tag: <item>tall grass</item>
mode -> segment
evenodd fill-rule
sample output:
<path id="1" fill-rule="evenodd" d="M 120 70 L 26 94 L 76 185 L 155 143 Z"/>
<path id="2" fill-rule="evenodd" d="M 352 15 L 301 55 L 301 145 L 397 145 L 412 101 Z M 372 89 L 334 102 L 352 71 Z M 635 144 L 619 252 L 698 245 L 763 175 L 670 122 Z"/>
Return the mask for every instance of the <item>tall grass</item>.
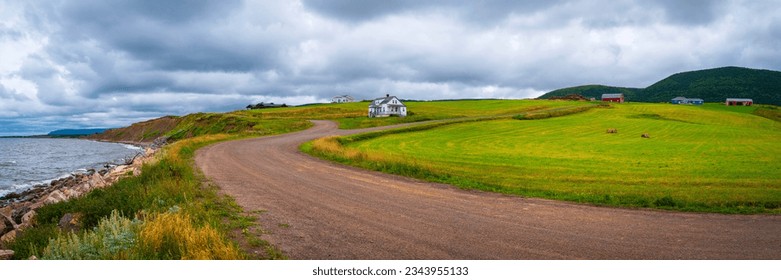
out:
<path id="1" fill-rule="evenodd" d="M 781 111 L 778 106 L 766 105 L 759 105 L 761 106 L 757 106 L 757 108 L 753 113 L 753 114 L 773 120 L 779 122 L 781 122 Z"/>
<path id="2" fill-rule="evenodd" d="M 207 224 L 200 227 L 194 226 L 192 220 L 187 213 L 162 213 L 155 214 L 143 223 L 140 227 L 138 249 L 138 257 L 145 259 L 232 259 L 238 259 L 242 257 L 237 248 L 226 241 L 222 234 Z"/>

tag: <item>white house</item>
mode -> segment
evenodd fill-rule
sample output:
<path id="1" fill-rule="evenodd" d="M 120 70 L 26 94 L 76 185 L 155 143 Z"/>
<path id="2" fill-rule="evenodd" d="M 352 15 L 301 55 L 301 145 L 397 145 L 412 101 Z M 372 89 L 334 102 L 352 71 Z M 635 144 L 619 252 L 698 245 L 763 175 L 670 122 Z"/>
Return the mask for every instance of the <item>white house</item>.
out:
<path id="1" fill-rule="evenodd" d="M 340 103 L 355 102 L 355 100 L 352 96 L 348 95 L 339 95 L 341 96 L 336 96 L 331 99 L 331 103 Z"/>
<path id="2" fill-rule="evenodd" d="M 403 117 L 407 115 L 407 109 L 405 105 L 395 96 L 391 96 L 386 94 L 386 97 L 373 100 L 369 105 L 368 112 L 368 117 L 387 117 L 392 115 L 397 116 Z"/>

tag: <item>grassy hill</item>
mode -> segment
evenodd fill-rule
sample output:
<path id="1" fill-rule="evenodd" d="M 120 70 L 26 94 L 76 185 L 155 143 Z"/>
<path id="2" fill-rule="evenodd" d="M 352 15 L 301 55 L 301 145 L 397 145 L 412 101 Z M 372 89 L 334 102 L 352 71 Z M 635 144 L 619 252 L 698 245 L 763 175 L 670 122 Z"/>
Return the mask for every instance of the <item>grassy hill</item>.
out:
<path id="1" fill-rule="evenodd" d="M 727 98 L 752 98 L 757 104 L 764 104 L 781 105 L 781 72 L 777 71 L 752 69 L 737 67 L 724 67 L 711 69 L 678 73 L 670 76 L 646 88 L 624 88 L 596 85 L 579 86 L 551 91 L 539 97 L 542 99 L 574 93 L 598 98 L 602 93 L 623 92 L 629 101 L 642 102 L 667 102 L 671 99 L 680 96 L 692 98 L 700 98 L 708 102 L 722 102 Z"/>
<path id="2" fill-rule="evenodd" d="M 223 134 L 241 134 L 258 136 L 290 132 L 307 128 L 311 125 L 307 120 L 316 119 L 328 119 L 338 121 L 342 129 L 362 128 L 431 120 L 490 115 L 512 115 L 531 110 L 564 106 L 570 103 L 564 102 L 530 101 L 516 100 L 462 100 L 460 101 L 404 101 L 410 113 L 409 117 L 366 118 L 368 102 L 362 102 L 331 104 L 316 104 L 296 107 L 274 108 L 259 110 L 242 110 L 224 113 L 197 113 L 184 116 L 168 116 L 138 123 L 122 128 L 108 130 L 101 134 L 90 136 L 90 139 L 113 141 L 138 142 L 150 142 L 159 137 L 164 136 L 173 141 L 205 135 Z"/>
<path id="3" fill-rule="evenodd" d="M 112 141 L 137 142 L 150 142 L 174 128 L 181 120 L 181 118 L 176 116 L 167 116 L 133 124 L 127 127 L 106 130 L 100 134 L 92 135 L 86 138 L 97 140 Z"/>
<path id="4" fill-rule="evenodd" d="M 401 129 L 393 133 L 378 133 L 317 140 L 305 147 L 310 153 L 361 167 L 455 185 L 465 188 L 604 205 L 729 213 L 778 213 L 781 209 L 781 148 L 776 142 L 781 136 L 781 123 L 752 114 L 752 107 L 728 107 L 718 104 L 707 104 L 703 106 L 676 106 L 665 104 L 628 103 L 593 109 L 570 115 L 543 119 L 500 119 L 435 126 L 428 129 Z M 605 133 L 610 128 L 617 128 L 618 134 Z M 645 133 L 652 138 L 639 137 Z"/>

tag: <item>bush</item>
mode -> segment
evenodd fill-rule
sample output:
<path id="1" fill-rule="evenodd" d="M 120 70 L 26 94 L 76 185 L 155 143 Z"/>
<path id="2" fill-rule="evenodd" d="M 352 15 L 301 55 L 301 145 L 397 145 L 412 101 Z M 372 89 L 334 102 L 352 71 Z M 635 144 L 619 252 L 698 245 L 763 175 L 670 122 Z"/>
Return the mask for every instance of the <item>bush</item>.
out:
<path id="1" fill-rule="evenodd" d="M 101 220 L 95 228 L 80 235 L 72 233 L 49 240 L 49 245 L 43 250 L 42 259 L 61 260 L 87 260 L 148 259 L 240 259 L 241 255 L 236 247 L 225 241 L 217 231 L 209 226 L 196 227 L 189 215 L 176 211 L 170 211 L 166 213 L 147 215 L 144 220 L 124 218 L 118 212 L 114 211 L 110 216 Z"/>
<path id="2" fill-rule="evenodd" d="M 51 240 L 48 245 L 43 251 L 42 259 L 61 260 L 83 260 L 106 259 L 126 259 L 132 255 L 132 252 L 137 242 L 137 229 L 140 222 L 137 220 L 132 220 L 122 217 L 117 211 L 113 211 L 109 217 L 102 219 L 92 231 L 89 231 L 80 236 L 74 233 L 70 233 Z"/>

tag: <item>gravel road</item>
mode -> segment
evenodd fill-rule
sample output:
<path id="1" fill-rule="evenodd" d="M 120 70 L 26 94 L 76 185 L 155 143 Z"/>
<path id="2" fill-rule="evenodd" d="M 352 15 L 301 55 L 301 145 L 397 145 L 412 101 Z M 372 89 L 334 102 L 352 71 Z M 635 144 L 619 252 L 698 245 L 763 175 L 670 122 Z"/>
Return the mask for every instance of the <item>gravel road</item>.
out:
<path id="1" fill-rule="evenodd" d="M 296 149 L 302 142 L 328 135 L 345 135 L 368 130 L 338 130 L 335 123 L 327 121 L 314 121 L 315 127 L 296 133 L 220 143 L 200 149 L 196 155 L 196 165 L 227 194 L 233 197 L 248 212 L 257 213 L 259 221 L 268 232 L 261 237 L 280 249 L 291 259 L 781 259 L 781 215 L 722 215 L 608 208 L 458 189 L 449 185 L 436 184 L 339 165 L 303 154 Z"/>

